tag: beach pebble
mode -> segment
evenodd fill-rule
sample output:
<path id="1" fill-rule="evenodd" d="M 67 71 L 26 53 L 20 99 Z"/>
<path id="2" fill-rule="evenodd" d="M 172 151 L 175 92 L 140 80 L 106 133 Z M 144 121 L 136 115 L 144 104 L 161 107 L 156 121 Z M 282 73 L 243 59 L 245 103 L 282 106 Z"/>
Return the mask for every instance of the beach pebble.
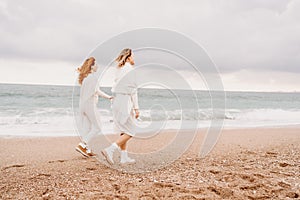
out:
<path id="1" fill-rule="evenodd" d="M 142 178 L 138 178 L 137 180 L 138 182 L 142 182 L 144 180 Z"/>
<path id="2" fill-rule="evenodd" d="M 278 166 L 282 167 L 286 167 L 290 165 L 291 164 L 285 163 L 287 162 L 283 162 L 278 164 L 280 165 Z"/>
<path id="3" fill-rule="evenodd" d="M 85 182 L 91 179 L 87 178 L 81 178 L 80 180 L 83 182 Z"/>

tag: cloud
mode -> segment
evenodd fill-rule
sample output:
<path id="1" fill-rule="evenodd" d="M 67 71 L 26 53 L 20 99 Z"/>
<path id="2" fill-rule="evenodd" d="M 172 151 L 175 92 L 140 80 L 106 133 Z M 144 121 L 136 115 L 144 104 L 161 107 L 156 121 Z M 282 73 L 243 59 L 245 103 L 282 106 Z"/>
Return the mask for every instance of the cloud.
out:
<path id="1" fill-rule="evenodd" d="M 35 84 L 58 85 L 75 85 L 77 82 L 77 78 L 78 74 L 75 70 L 76 68 L 76 64 L 67 62 L 59 61 L 50 61 L 46 62 L 22 60 L 13 61 L 9 61 L 0 59 L 0 72 L 1 70 L 0 77 L 1 83 L 6 83 L 29 84 Z"/>
<path id="2" fill-rule="evenodd" d="M 223 74 L 234 73 L 241 70 L 268 71 L 279 71 L 289 73 L 300 73 L 300 11 L 300 0 L 253 0 L 249 1 L 239 0 L 218 0 L 188 1 L 172 0 L 160 1 L 156 0 L 146 1 L 130 0 L 126 1 L 104 0 L 71 0 L 61 1 L 57 0 L 47 1 L 29 0 L 25 1 L 19 0 L 1 0 L 0 5 L 0 57 L 2 64 L 8 66 L 9 63 L 26 60 L 30 63 L 40 63 L 41 68 L 46 65 L 42 63 L 54 63 L 59 62 L 80 64 L 85 57 L 101 42 L 121 32 L 144 27 L 159 27 L 178 31 L 188 36 L 204 47 L 217 65 Z"/>
<path id="3" fill-rule="evenodd" d="M 283 92 L 300 92 L 300 83 L 299 74 L 295 73 L 288 72 L 284 72 L 259 70 L 242 70 L 234 72 L 222 74 L 222 78 L 225 90 L 238 91 L 257 91 L 264 92 L 262 91 Z"/>
<path id="4" fill-rule="evenodd" d="M 222 72 L 226 72 L 235 71 L 241 69 L 263 69 L 296 72 L 300 72 L 299 63 L 300 48 L 299 47 L 300 39 L 298 36 L 300 33 L 300 20 L 298 12 L 296 10 L 300 8 L 300 1 L 291 1 L 284 6 L 280 6 L 276 7 L 275 4 L 270 3 L 270 7 L 264 4 L 257 3 L 256 7 L 250 6 L 254 3 L 250 3 L 246 8 L 247 2 L 243 1 L 246 5 L 242 6 L 240 3 L 229 6 L 231 2 L 241 2 L 239 1 L 230 1 L 223 5 L 223 9 L 219 8 L 208 22 L 213 25 L 209 26 L 205 25 L 202 29 L 202 33 L 198 36 L 193 36 L 203 43 L 212 57 L 220 68 Z M 206 23 L 203 19 L 200 24 Z M 272 2 L 270 1 L 260 1 L 263 2 Z M 209 31 L 206 30 L 208 27 Z"/>

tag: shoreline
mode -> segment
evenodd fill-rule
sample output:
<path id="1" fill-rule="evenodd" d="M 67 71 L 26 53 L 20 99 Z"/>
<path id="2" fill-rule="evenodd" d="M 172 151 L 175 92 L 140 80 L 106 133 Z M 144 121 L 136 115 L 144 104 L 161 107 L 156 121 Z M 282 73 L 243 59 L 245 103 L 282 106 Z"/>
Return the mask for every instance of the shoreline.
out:
<path id="1" fill-rule="evenodd" d="M 221 128 L 221 133 L 222 131 L 223 130 L 229 131 L 232 130 L 239 130 L 263 129 L 290 129 L 299 128 L 300 130 L 300 124 L 293 124 L 291 125 L 282 125 L 266 126 L 246 127 L 225 127 Z M 6 134 L 0 134 L 0 139 L 5 138 L 3 139 L 10 138 L 49 138 L 47 137 L 51 138 L 60 137 L 58 138 L 65 137 L 80 137 L 80 135 L 75 133 L 71 135 L 58 135 L 60 134 L 54 135 L 56 134 L 50 135 L 51 134 L 43 135 L 35 135 L 30 133 L 22 135 L 9 134 L 5 135 Z M 163 129 L 160 131 L 167 132 L 174 132 L 178 130 L 179 129 Z M 210 127 L 203 127 L 199 128 L 198 127 L 195 131 L 200 131 L 206 130 Z M 180 129 L 183 131 L 194 131 L 190 129 Z M 115 135 L 115 133 L 106 133 L 103 135 Z M 143 134 L 148 134 L 151 132 L 147 132 L 143 133 L 139 133 L 142 135 Z M 68 132 L 72 132 L 70 129 Z"/>

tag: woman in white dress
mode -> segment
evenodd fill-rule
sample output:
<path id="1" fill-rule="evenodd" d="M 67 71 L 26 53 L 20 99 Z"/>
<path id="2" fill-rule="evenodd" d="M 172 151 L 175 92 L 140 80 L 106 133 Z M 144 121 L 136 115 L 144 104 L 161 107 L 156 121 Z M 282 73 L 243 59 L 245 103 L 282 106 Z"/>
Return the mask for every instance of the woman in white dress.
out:
<path id="1" fill-rule="evenodd" d="M 84 63 L 81 67 L 77 69 L 79 73 L 78 81 L 81 86 L 80 90 L 79 113 L 79 125 L 81 133 L 82 138 L 82 142 L 80 142 L 76 148 L 76 151 L 87 157 L 92 156 L 95 154 L 88 147 L 87 145 L 91 139 L 101 131 L 101 124 L 100 115 L 97 109 L 98 96 L 108 99 L 112 99 L 113 97 L 103 92 L 99 89 L 98 81 L 98 77 L 96 73 L 98 67 L 95 61 L 95 57 L 91 57 L 86 59 Z"/>
<path id="2" fill-rule="evenodd" d="M 134 61 L 133 54 L 131 49 L 124 49 L 117 58 L 116 61 L 118 64 L 116 71 L 116 75 L 114 83 L 112 90 L 114 97 L 112 108 L 114 124 L 114 128 L 116 132 L 120 134 L 120 136 L 118 140 L 102 151 L 102 153 L 106 159 L 109 164 L 113 164 L 113 153 L 116 149 L 121 150 L 121 164 L 128 163 L 132 163 L 136 161 L 129 157 L 126 150 L 127 141 L 135 135 L 135 131 L 136 127 L 135 121 L 139 116 L 139 111 L 137 91 L 137 86 L 135 72 L 133 69 Z"/>

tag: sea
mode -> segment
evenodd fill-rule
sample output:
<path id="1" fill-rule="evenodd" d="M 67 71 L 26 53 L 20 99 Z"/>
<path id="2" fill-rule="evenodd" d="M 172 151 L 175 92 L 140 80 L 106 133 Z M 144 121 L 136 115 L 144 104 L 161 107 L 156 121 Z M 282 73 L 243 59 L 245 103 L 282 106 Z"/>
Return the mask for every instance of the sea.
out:
<path id="1" fill-rule="evenodd" d="M 164 124 L 163 129 L 176 129 L 184 127 L 184 129 L 195 128 L 207 128 L 211 126 L 213 120 L 217 120 L 222 121 L 222 128 L 230 129 L 243 128 L 268 127 L 280 127 L 300 125 L 300 92 L 295 92 L 291 93 L 275 92 L 225 92 L 225 99 L 218 100 L 225 103 L 225 108 L 213 108 L 211 92 L 196 90 L 193 91 L 139 88 L 139 96 L 140 116 L 138 123 L 140 127 L 145 128 L 151 124 Z M 54 136 L 74 136 L 78 135 L 76 119 L 78 115 L 79 86 L 37 85 L 12 84 L 0 84 L 0 136 L 45 136 L 49 137 Z M 113 121 L 111 109 L 111 102 L 106 99 L 100 98 L 97 107 L 101 116 L 103 134 L 113 134 Z M 104 87 L 100 89 L 109 94 L 111 94 L 109 87 Z M 214 110 L 218 110 L 222 114 L 217 114 Z M 224 97 L 220 94 L 220 98 Z"/>

